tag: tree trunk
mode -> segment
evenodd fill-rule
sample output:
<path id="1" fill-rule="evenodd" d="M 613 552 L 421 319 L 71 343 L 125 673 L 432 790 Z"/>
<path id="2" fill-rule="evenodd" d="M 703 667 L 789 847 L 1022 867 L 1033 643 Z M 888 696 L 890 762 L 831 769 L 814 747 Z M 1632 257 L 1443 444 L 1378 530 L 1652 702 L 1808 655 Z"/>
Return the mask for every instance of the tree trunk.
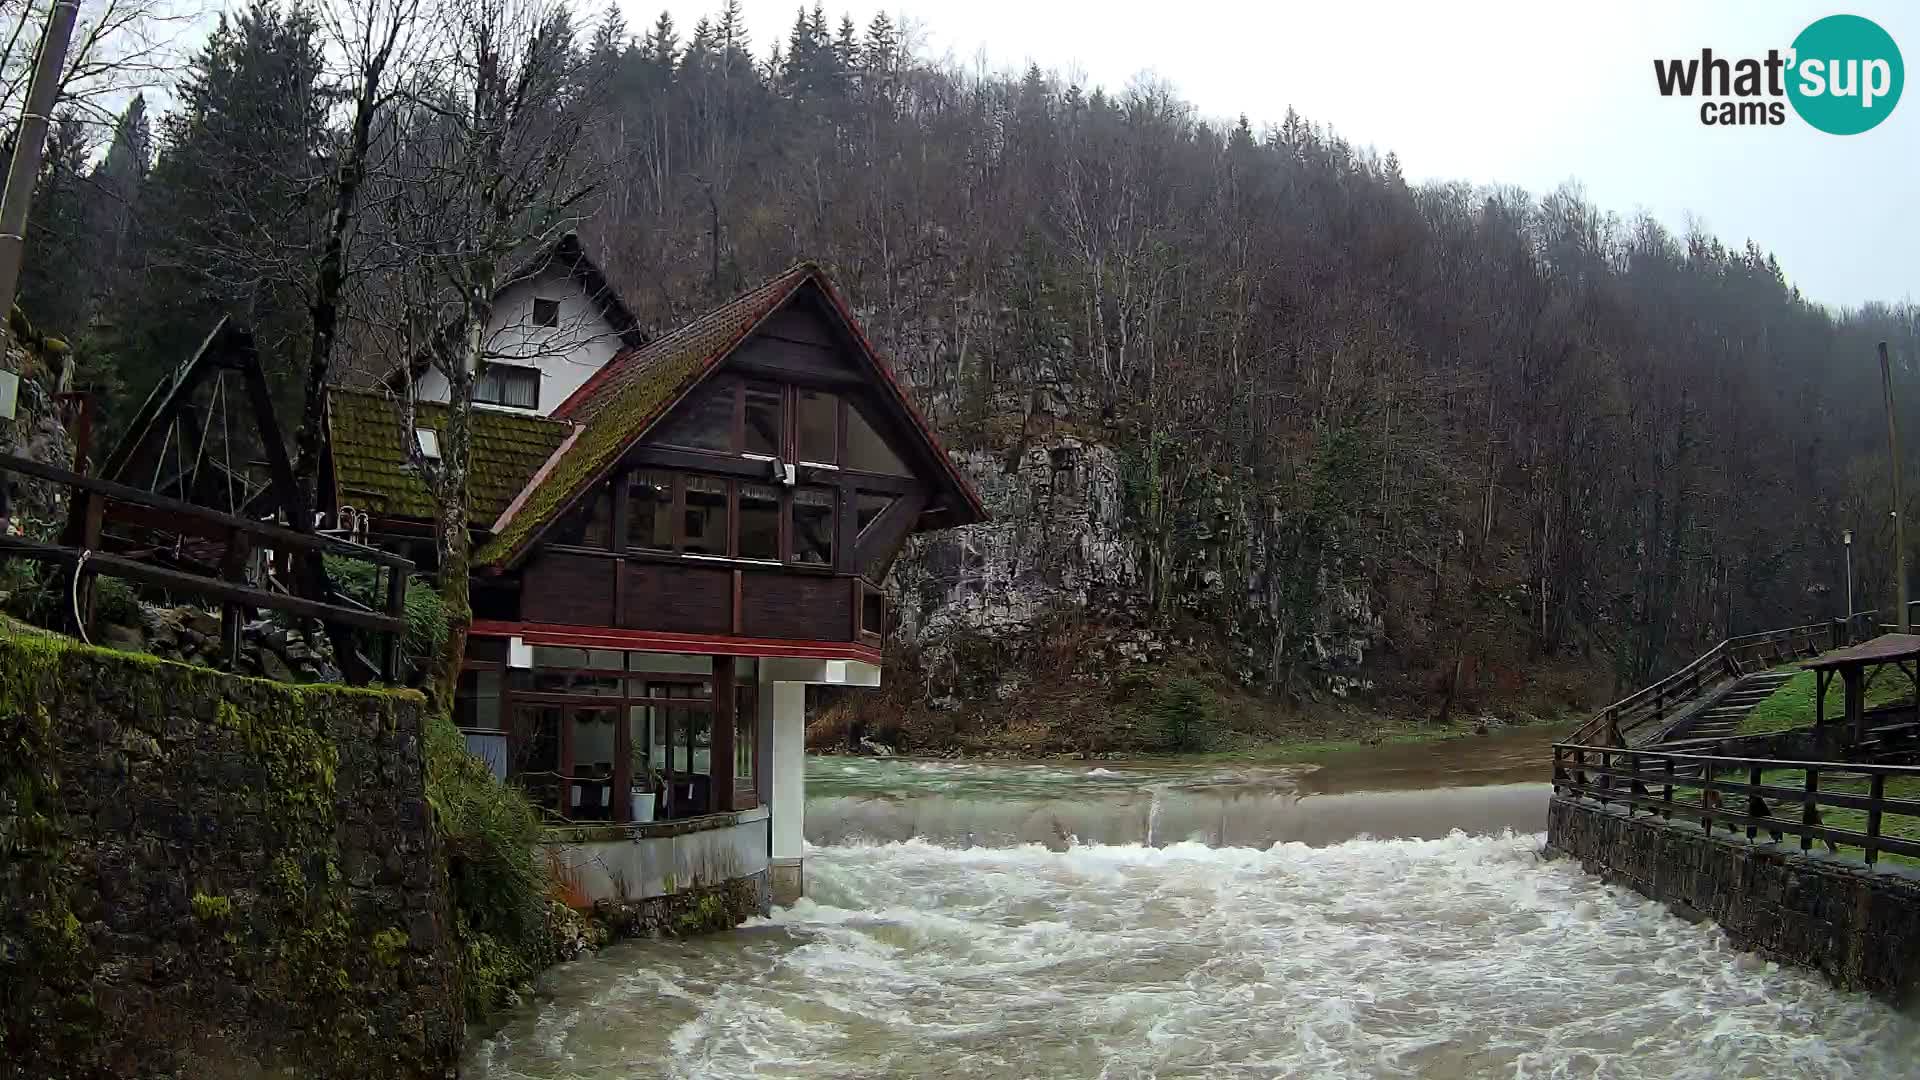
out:
<path id="1" fill-rule="evenodd" d="M 429 668 L 430 705 L 443 716 L 451 717 L 454 698 L 464 661 L 464 654 L 471 622 L 469 583 L 471 549 L 464 500 L 452 500 L 441 506 L 437 524 L 441 554 L 439 593 L 448 634 Z"/>
<path id="2" fill-rule="evenodd" d="M 379 86 L 388 54 L 384 49 L 370 63 L 357 97 L 350 144 L 339 169 L 322 256 L 316 271 L 302 417 L 295 440 L 294 487 L 287 510 L 291 526 L 305 532 L 313 527 L 316 476 L 319 465 L 327 381 L 337 334 L 341 298 L 345 288 L 347 237 L 352 225 L 357 197 L 365 176 L 371 128 L 379 95 Z"/>
<path id="3" fill-rule="evenodd" d="M 441 473 L 437 490 L 436 538 L 440 561 L 439 593 L 448 634 L 430 668 L 428 681 L 434 709 L 450 718 L 471 622 L 470 583 L 471 539 L 468 524 L 468 482 L 471 458 L 472 384 L 477 373 L 491 309 L 491 274 L 487 274 L 484 298 L 470 314 L 461 357 L 447 365 L 450 385 Z"/>
<path id="4" fill-rule="evenodd" d="M 437 506 L 436 539 L 440 561 L 439 592 L 448 633 L 428 673 L 433 708 L 450 717 L 472 618 L 469 598 L 471 539 L 468 523 L 468 483 L 471 467 L 473 386 L 481 367 L 496 288 L 496 265 L 490 258 L 479 261 L 468 287 L 465 330 L 458 354 L 442 362 L 449 386 L 441 470 L 435 492 Z"/>

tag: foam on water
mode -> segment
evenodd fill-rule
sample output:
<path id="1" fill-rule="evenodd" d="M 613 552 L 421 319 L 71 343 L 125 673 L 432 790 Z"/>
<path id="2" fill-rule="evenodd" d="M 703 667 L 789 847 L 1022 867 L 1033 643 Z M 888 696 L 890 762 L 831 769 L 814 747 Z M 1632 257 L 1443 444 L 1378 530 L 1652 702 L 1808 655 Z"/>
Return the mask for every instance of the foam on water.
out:
<path id="1" fill-rule="evenodd" d="M 469 1074 L 487 1078 L 753 1075 L 863 1077 L 1560 1077 L 1659 1078 L 1915 1076 L 1920 1025 L 1865 996 L 1835 993 L 1817 978 L 1732 951 L 1713 927 L 1688 925 L 1634 894 L 1604 886 L 1569 863 L 1538 860 L 1539 835 L 1468 836 L 1426 840 L 1358 840 L 1322 847 L 1116 846 L 953 848 L 922 841 L 812 848 L 807 861 L 811 898 L 729 936 L 616 946 L 550 976 L 551 1000 L 516 1017 L 469 1055 Z"/>

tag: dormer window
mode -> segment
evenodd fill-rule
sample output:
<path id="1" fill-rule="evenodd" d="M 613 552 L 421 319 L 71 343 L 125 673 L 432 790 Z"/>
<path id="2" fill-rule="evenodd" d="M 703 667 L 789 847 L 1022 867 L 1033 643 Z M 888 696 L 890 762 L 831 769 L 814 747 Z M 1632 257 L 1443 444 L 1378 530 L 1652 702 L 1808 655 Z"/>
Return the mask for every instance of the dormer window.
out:
<path id="1" fill-rule="evenodd" d="M 439 460 L 441 456 L 437 438 L 437 433 L 433 428 L 415 428 L 415 437 L 423 459 L 435 461 Z"/>
<path id="2" fill-rule="evenodd" d="M 535 326 L 542 327 L 554 327 L 558 325 L 560 305 L 558 299 L 542 298 L 537 298 L 533 300 L 532 321 Z"/>
<path id="3" fill-rule="evenodd" d="M 537 368 L 497 363 L 488 363 L 474 385 L 473 400 L 477 403 L 523 409 L 538 409 L 540 372 Z"/>

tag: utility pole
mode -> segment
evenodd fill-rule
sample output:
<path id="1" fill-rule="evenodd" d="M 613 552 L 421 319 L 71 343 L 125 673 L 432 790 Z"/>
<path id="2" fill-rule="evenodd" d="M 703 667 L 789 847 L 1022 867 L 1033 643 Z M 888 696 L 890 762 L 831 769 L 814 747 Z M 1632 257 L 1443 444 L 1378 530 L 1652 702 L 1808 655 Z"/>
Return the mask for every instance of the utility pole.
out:
<path id="1" fill-rule="evenodd" d="M 1843 546 L 1845 554 L 1846 614 L 1847 623 L 1850 634 L 1854 613 L 1853 578 L 1851 566 L 1851 547 L 1853 539 L 1853 533 L 1851 529 L 1843 530 Z"/>
<path id="2" fill-rule="evenodd" d="M 12 309 L 23 259 L 25 233 L 30 204 L 42 159 L 50 114 L 59 93 L 61 74 L 77 14 L 78 0 L 56 0 L 48 16 L 35 63 L 0 206 L 0 320 Z"/>
<path id="3" fill-rule="evenodd" d="M 1901 460 L 1889 356 L 1886 341 L 1878 343 L 1878 355 L 1883 377 L 1883 385 L 1890 447 L 1895 551 L 1895 566 L 1898 610 L 1897 627 L 1899 634 L 1910 633 L 1909 600 L 1909 586 L 1906 564 L 1906 547 L 1904 542 L 1903 503 L 1901 479 Z"/>

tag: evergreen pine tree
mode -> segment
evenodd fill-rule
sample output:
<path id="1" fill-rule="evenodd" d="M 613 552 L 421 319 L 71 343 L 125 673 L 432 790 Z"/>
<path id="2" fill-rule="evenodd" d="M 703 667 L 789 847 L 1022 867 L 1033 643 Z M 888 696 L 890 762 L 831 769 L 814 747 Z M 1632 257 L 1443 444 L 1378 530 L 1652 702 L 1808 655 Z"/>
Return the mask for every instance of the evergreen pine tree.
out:
<path id="1" fill-rule="evenodd" d="M 790 32 L 783 64 L 779 68 L 782 80 L 789 88 L 797 92 L 804 88 L 809 79 L 812 60 L 812 50 L 806 10 L 802 5 L 796 12 L 794 24 Z"/>
<path id="2" fill-rule="evenodd" d="M 236 15 L 222 18 L 204 46 L 193 56 L 179 89 L 180 107 L 163 121 L 164 147 L 147 182 L 148 195 L 134 224 L 132 242 L 140 249 L 138 278 L 117 310 L 115 352 L 130 390 L 141 395 L 159 374 L 178 364 L 223 313 L 253 328 L 278 399 L 287 406 L 297 391 L 308 318 L 305 297 L 313 252 L 324 220 L 324 186 L 316 184 L 329 143 L 318 26 L 311 10 L 256 0 Z"/>
<path id="3" fill-rule="evenodd" d="M 69 114 L 58 117 L 50 129 L 33 199 L 33 212 L 28 224 L 25 259 L 15 302 L 37 330 L 70 339 L 83 328 L 89 313 L 90 282 L 96 269 L 88 224 L 91 194 L 86 175 L 87 144 L 84 126 L 77 117 Z"/>
<path id="4" fill-rule="evenodd" d="M 1229 148 L 1236 153 L 1242 153 L 1254 149 L 1255 141 L 1248 117 L 1245 113 L 1241 113 L 1231 133 L 1229 140 Z"/>
<path id="5" fill-rule="evenodd" d="M 857 27 L 850 14 L 843 14 L 834 44 L 834 49 L 836 62 L 841 71 L 852 73 L 860 67 L 860 51 Z"/>
<path id="6" fill-rule="evenodd" d="M 693 72 L 703 71 L 712 65 L 716 56 L 718 35 L 710 20 L 704 17 L 697 21 L 681 60 L 681 69 Z"/>
<path id="7" fill-rule="evenodd" d="M 677 34 L 672 17 L 668 12 L 662 11 L 644 41 L 642 50 L 646 63 L 658 74 L 670 77 L 674 71 L 679 47 Z"/>
<path id="8" fill-rule="evenodd" d="M 869 73 L 891 73 L 896 63 L 896 54 L 899 43 L 897 34 L 890 18 L 881 10 L 868 24 L 862 66 Z"/>
<path id="9" fill-rule="evenodd" d="M 749 53 L 750 39 L 739 0 L 724 0 L 719 22 L 714 28 L 718 50 L 726 67 L 730 71 L 751 66 Z"/>
<path id="10" fill-rule="evenodd" d="M 628 37 L 626 21 L 617 2 L 610 0 L 597 26 L 588 50 L 588 62 L 594 72 L 604 74 L 612 71 L 627 45 Z"/>

